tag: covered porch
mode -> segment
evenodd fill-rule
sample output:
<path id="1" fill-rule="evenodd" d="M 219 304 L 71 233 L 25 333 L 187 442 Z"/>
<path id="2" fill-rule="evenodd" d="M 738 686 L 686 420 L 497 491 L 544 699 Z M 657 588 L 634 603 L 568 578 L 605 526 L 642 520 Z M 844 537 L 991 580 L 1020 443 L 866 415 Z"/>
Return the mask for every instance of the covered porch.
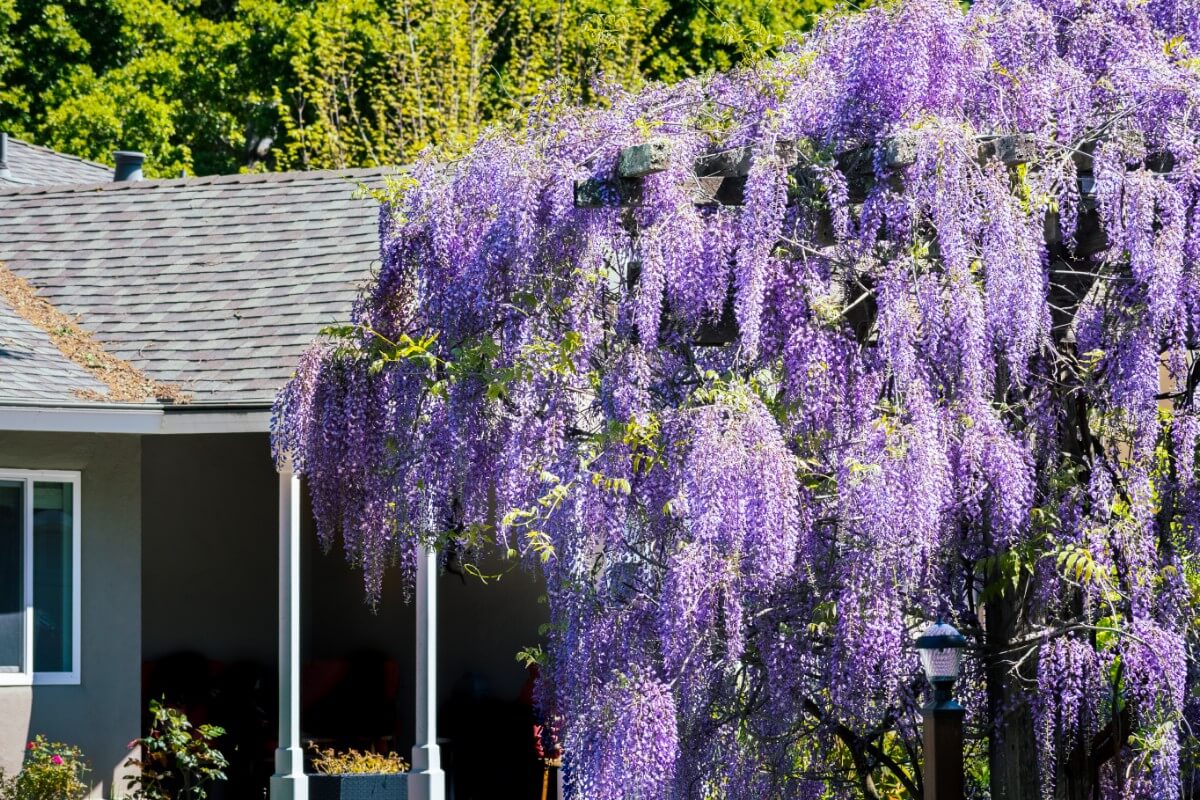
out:
<path id="1" fill-rule="evenodd" d="M 143 704 L 162 694 L 185 705 L 199 719 L 228 729 L 220 744 L 232 763 L 224 797 L 258 797 L 268 785 L 271 800 L 307 800 L 306 753 L 313 747 L 394 750 L 413 764 L 410 798 L 536 797 L 542 776 L 533 754 L 527 673 L 515 659 L 517 649 L 536 642 L 544 614 L 540 578 L 508 562 L 489 565 L 504 577 L 490 585 L 449 571 L 440 573 L 430 556 L 408 605 L 396 574 L 385 580 L 383 600 L 375 611 L 365 604 L 361 576 L 337 551 L 323 554 L 315 535 L 302 480 L 289 470 L 275 470 L 264 433 L 208 433 L 144 437 L 142 463 L 142 612 Z"/>

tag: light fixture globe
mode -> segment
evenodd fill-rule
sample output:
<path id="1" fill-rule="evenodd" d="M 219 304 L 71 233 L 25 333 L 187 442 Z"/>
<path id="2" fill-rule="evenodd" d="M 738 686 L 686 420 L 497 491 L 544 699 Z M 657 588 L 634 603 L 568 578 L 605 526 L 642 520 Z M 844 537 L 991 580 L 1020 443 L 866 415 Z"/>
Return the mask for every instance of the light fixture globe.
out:
<path id="1" fill-rule="evenodd" d="M 960 676 L 961 650 L 966 644 L 965 639 L 952 625 L 939 621 L 926 630 L 915 642 L 920 653 L 921 663 L 927 679 L 933 684 L 944 682 L 952 683 Z"/>

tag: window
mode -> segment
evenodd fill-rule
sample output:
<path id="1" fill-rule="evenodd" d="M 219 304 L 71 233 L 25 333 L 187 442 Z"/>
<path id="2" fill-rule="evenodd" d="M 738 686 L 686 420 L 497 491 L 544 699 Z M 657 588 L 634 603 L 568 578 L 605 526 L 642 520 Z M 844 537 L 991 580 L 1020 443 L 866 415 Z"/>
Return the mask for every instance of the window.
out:
<path id="1" fill-rule="evenodd" d="M 71 684 L 79 683 L 80 601 L 79 473 L 0 470 L 0 685 Z"/>

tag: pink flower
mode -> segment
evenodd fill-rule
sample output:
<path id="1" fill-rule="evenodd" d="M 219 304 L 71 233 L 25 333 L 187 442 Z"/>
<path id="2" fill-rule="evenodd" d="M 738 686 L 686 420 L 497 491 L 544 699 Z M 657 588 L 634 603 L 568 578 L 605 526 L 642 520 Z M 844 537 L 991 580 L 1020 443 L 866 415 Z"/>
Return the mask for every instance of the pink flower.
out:
<path id="1" fill-rule="evenodd" d="M 27 749 L 31 750 L 35 749 L 35 742 L 32 741 L 27 744 Z"/>
<path id="2" fill-rule="evenodd" d="M 51 757 L 51 763 L 58 765 L 63 765 L 63 760 L 60 756 L 56 754 Z"/>

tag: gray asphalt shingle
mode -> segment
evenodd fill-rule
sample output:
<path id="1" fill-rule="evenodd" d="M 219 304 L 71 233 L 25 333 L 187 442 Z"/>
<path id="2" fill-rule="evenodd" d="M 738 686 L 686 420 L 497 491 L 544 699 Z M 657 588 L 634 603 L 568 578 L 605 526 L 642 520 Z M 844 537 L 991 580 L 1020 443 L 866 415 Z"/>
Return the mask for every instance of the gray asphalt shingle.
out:
<path id="1" fill-rule="evenodd" d="M 80 402 L 77 390 L 87 390 L 104 394 L 108 389 L 86 370 L 66 358 L 51 341 L 45 332 L 23 319 L 4 301 L 0 300 L 0 403 L 13 400 L 36 402 Z"/>
<path id="2" fill-rule="evenodd" d="M 391 169 L 352 170 L 229 176 L 75 186 L 0 188 L 0 260 L 60 310 L 71 315 L 109 351 L 157 381 L 177 384 L 200 402 L 268 402 L 290 375 L 300 354 L 321 326 L 345 321 L 359 289 L 378 257 L 376 202 L 355 196 L 357 184 L 379 186 Z"/>
<path id="3" fill-rule="evenodd" d="M 10 136 L 8 140 L 6 162 L 10 173 L 8 177 L 0 176 L 0 189 L 14 186 L 37 185 L 90 184 L 111 182 L 114 170 L 107 166 L 25 142 Z"/>

